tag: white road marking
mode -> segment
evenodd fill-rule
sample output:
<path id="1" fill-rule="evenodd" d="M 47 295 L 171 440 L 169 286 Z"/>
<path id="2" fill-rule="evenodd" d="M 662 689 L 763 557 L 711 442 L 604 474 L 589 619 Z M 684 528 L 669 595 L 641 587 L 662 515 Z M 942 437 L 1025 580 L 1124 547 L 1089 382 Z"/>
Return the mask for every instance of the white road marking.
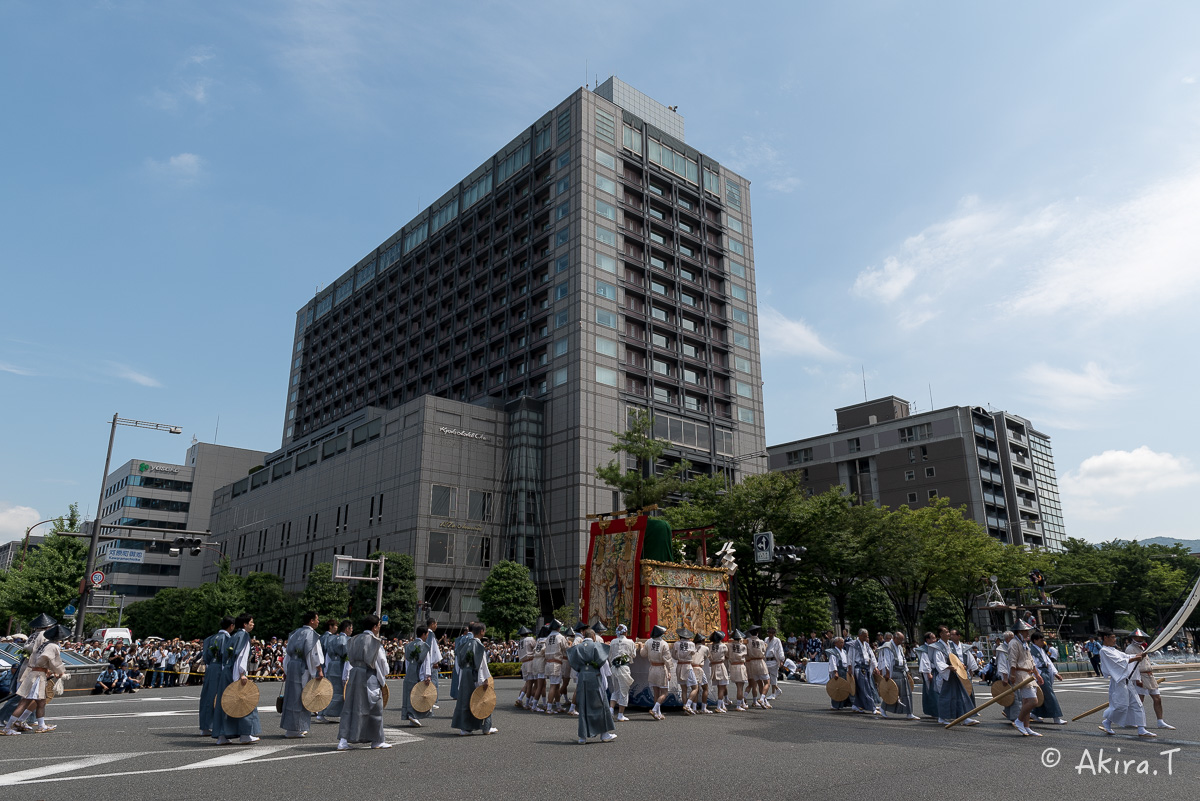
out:
<path id="1" fill-rule="evenodd" d="M 200 697 L 180 696 L 174 697 L 123 698 L 112 698 L 104 700 L 90 701 L 55 701 L 55 706 L 78 705 L 95 705 L 125 703 L 136 703 L 170 701 L 198 701 Z"/>
<path id="2" fill-rule="evenodd" d="M 99 719 L 140 718 L 163 717 L 190 715 L 198 716 L 198 710 L 160 710 L 159 711 L 101 714 L 48 717 L 48 720 L 56 721 L 75 720 Z"/>
<path id="3" fill-rule="evenodd" d="M 280 751 L 290 749 L 292 745 L 279 745 L 275 746 L 260 746 L 246 749 L 227 752 L 220 756 L 175 768 L 169 770 L 187 770 L 216 767 L 224 767 L 241 763 Z"/>
<path id="4" fill-rule="evenodd" d="M 10 786 L 25 783 L 36 783 L 40 781 L 53 780 L 46 778 L 47 774 L 60 773 L 89 768 L 97 765 L 129 758 L 140 755 L 139 753 L 120 753 L 116 754 L 98 755 L 75 760 L 0 775 L 0 786 Z"/>
<path id="5" fill-rule="evenodd" d="M 385 741 L 395 744 L 412 742 L 424 739 L 399 728 L 385 726 L 383 730 L 385 737 Z"/>

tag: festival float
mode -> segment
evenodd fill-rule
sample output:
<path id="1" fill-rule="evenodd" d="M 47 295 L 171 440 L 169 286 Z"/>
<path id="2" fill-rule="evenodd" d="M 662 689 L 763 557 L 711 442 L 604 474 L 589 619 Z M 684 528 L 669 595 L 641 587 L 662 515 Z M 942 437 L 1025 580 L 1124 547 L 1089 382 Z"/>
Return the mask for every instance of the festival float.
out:
<path id="1" fill-rule="evenodd" d="M 714 630 L 729 632 L 731 567 L 707 567 L 706 539 L 716 533 L 710 528 L 673 532 L 666 520 L 648 517 L 643 511 L 622 516 L 604 516 L 592 522 L 580 596 L 582 619 L 588 621 L 602 620 L 610 633 L 622 622 L 629 628 L 629 637 L 641 641 L 649 638 L 651 630 L 658 624 L 668 630 L 663 639 L 672 642 L 677 640 L 676 630 L 682 627 L 708 638 Z M 633 683 L 630 693 L 630 705 L 652 707 L 655 701 L 648 682 L 649 662 L 640 655 L 631 665 Z M 675 538 L 698 540 L 699 565 L 676 562 Z M 676 687 L 672 687 L 665 705 L 682 706 L 682 699 Z"/>

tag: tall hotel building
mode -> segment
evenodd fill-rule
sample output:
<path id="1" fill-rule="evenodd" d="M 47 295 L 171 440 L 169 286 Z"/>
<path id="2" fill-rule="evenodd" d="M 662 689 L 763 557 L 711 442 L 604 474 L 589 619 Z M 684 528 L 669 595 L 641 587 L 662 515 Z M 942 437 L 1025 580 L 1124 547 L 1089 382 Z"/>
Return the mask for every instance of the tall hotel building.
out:
<path id="1" fill-rule="evenodd" d="M 586 514 L 622 508 L 622 500 L 595 477 L 596 466 L 615 458 L 609 450 L 630 409 L 650 409 L 672 460 L 689 459 L 695 472 L 762 471 L 762 463 L 737 457 L 765 450 L 749 181 L 685 143 L 683 117 L 613 77 L 593 91 L 576 90 L 304 305 L 297 314 L 281 449 L 266 459 L 266 469 L 217 492 L 213 527 L 238 571 L 265 570 L 282 574 L 288 589 L 300 589 L 313 565 L 342 553 L 361 557 L 380 548 L 414 555 L 421 598 L 450 622 L 468 619 L 478 606 L 477 589 L 496 559 L 514 559 L 530 566 L 547 610 L 577 597 L 580 564 L 585 560 Z"/>

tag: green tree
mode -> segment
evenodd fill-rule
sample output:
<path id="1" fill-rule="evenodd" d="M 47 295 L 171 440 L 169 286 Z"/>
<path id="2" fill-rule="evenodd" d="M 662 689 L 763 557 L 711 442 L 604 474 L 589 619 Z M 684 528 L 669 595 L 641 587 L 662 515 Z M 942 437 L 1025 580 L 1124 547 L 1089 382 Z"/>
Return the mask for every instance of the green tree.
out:
<path id="1" fill-rule="evenodd" d="M 57 619 L 62 617 L 61 610 L 77 601 L 86 566 L 87 545 L 82 539 L 63 534 L 51 534 L 46 537 L 40 546 L 29 553 L 23 570 L 9 571 L 2 586 L 3 597 L 0 601 L 0 606 L 21 621 L 26 623 L 44 611 Z"/>
<path id="2" fill-rule="evenodd" d="M 866 628 L 871 635 L 885 631 L 895 631 L 898 622 L 896 612 L 891 600 L 878 581 L 868 580 L 858 583 L 849 594 L 847 608 L 847 612 L 851 626 L 851 635 L 856 636 L 859 629 Z"/>
<path id="3" fill-rule="evenodd" d="M 81 520 L 77 502 L 72 502 L 69 506 L 68 513 L 55 519 L 51 526 L 51 533 L 78 533 Z"/>
<path id="4" fill-rule="evenodd" d="M 937 633 L 937 626 L 944 625 L 950 628 L 962 631 L 965 625 L 962 616 L 962 607 L 958 600 L 946 593 L 939 590 L 931 594 L 920 619 L 921 627 L 924 631 Z"/>
<path id="5" fill-rule="evenodd" d="M 305 589 L 298 599 L 300 611 L 315 610 L 322 621 L 332 618 L 340 620 L 347 616 L 350 602 L 350 592 L 347 583 L 334 581 L 332 577 L 332 564 L 327 562 L 315 565 L 310 571 Z"/>
<path id="6" fill-rule="evenodd" d="M 556 608 L 552 612 L 552 619 L 558 620 L 566 626 L 573 626 L 580 616 L 579 607 L 577 602 L 568 603 Z"/>
<path id="7" fill-rule="evenodd" d="M 1068 620 L 1086 620 L 1090 627 L 1092 614 L 1098 614 L 1109 622 L 1111 611 L 1118 608 L 1113 602 L 1115 571 L 1113 561 L 1094 544 L 1075 538 L 1069 538 L 1063 544 L 1064 550 L 1052 557 L 1052 565 L 1043 571 L 1049 585 L 1066 585 L 1051 590 L 1054 599 L 1066 607 L 1064 617 Z"/>
<path id="8" fill-rule="evenodd" d="M 653 433 L 653 419 L 648 411 L 631 411 L 628 418 L 628 429 L 624 432 L 612 432 L 618 441 L 609 448 L 620 457 L 596 468 L 596 475 L 609 486 L 621 491 L 627 510 L 639 509 L 659 502 L 683 489 L 683 477 L 692 465 L 686 459 L 668 466 L 660 476 L 656 471 L 669 444 L 667 440 L 656 438 Z M 626 469 L 626 456 L 635 459 L 635 468 Z"/>
<path id="9" fill-rule="evenodd" d="M 500 561 L 492 569 L 482 585 L 479 595 L 482 605 L 479 619 L 490 629 L 502 634 L 506 639 L 522 625 L 533 626 L 538 616 L 539 611 L 536 585 L 531 578 L 529 568 L 514 561 Z"/>
<path id="10" fill-rule="evenodd" d="M 369 555 L 371 559 L 385 558 L 382 606 L 382 613 L 390 619 L 383 629 L 385 636 L 406 636 L 412 631 L 416 613 L 417 595 L 414 562 L 410 554 L 377 551 Z M 375 612 L 378 585 L 373 582 L 360 581 L 355 583 L 351 592 L 351 608 L 354 615 L 359 617 Z"/>
<path id="11" fill-rule="evenodd" d="M 829 596 L 833 604 L 837 623 L 844 624 L 848 621 L 848 605 L 850 593 L 866 574 L 866 557 L 865 544 L 881 526 L 886 516 L 884 510 L 872 504 L 853 504 L 853 498 L 835 488 L 805 499 L 800 509 L 798 544 L 808 549 L 802 561 L 807 575 L 811 576 L 816 586 Z"/>
<path id="12" fill-rule="evenodd" d="M 281 577 L 263 572 L 252 572 L 243 578 L 243 586 L 246 598 L 244 612 L 253 616 L 256 624 L 256 636 L 265 640 L 272 636 L 285 637 L 297 626 L 300 610 L 295 596 L 285 591 Z"/>
<path id="13" fill-rule="evenodd" d="M 214 581 L 205 583 L 195 588 L 181 608 L 179 614 L 180 635 L 189 638 L 202 638 L 217 631 L 222 616 L 238 616 L 246 607 L 245 582 L 241 577 L 231 572 L 228 558 L 222 558 L 218 566 L 218 575 Z"/>
<path id="14" fill-rule="evenodd" d="M 833 628 L 829 596 L 810 578 L 800 579 L 794 586 L 792 597 L 784 601 L 780 613 L 780 627 L 788 635 L 794 634 L 798 637 L 806 637 L 811 632 L 821 633 Z"/>
<path id="15" fill-rule="evenodd" d="M 974 553 L 977 548 L 988 547 L 987 537 L 974 521 L 964 519 L 961 509 L 950 506 L 948 499 L 939 498 L 928 506 L 913 510 L 905 506 L 887 513 L 886 520 L 865 542 L 863 550 L 870 555 L 866 563 L 868 574 L 879 582 L 892 600 L 900 621 L 910 640 L 914 637 L 922 605 L 929 594 L 935 590 L 968 592 L 967 585 L 978 580 L 979 567 Z M 972 585 L 970 591 L 985 589 Z"/>

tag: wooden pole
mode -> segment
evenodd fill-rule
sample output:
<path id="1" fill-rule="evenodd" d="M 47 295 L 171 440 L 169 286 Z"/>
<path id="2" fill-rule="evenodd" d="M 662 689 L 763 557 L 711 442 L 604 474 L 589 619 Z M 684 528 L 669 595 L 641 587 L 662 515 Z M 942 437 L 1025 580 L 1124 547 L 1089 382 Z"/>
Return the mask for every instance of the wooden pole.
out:
<path id="1" fill-rule="evenodd" d="M 1023 681 L 991 699 L 983 704 L 976 707 L 965 714 L 945 725 L 945 728 L 948 729 L 958 724 L 971 717 L 978 712 L 1012 695 L 1015 691 L 1024 687 L 1035 681 L 1036 676 L 1030 676 Z"/>
<path id="2" fill-rule="evenodd" d="M 1104 709 L 1108 707 L 1110 703 L 1106 702 L 1105 703 L 1090 710 L 1082 713 L 1072 718 L 1072 722 L 1077 721 Z"/>

